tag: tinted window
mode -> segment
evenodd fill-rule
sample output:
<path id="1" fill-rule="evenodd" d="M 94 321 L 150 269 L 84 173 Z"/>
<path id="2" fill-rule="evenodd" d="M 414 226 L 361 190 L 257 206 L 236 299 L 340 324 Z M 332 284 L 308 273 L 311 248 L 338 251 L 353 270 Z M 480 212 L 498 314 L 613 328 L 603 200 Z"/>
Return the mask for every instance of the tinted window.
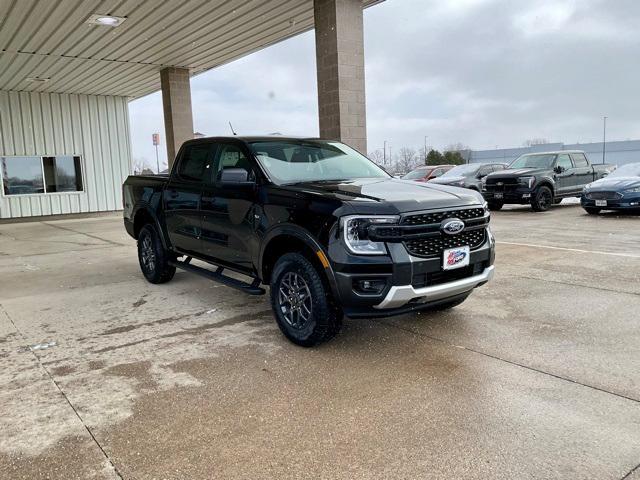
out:
<path id="1" fill-rule="evenodd" d="M 410 180 L 415 179 L 419 179 L 424 177 L 428 175 L 429 170 L 425 168 L 419 168 L 408 173 L 401 178 L 404 179 L 408 179 Z"/>
<path id="2" fill-rule="evenodd" d="M 210 167 L 211 152 L 213 148 L 213 144 L 197 144 L 186 146 L 181 159 L 178 171 L 179 176 L 185 179 L 199 181 L 203 179 L 205 169 Z"/>
<path id="3" fill-rule="evenodd" d="M 54 157 L 43 157 L 43 163 L 46 192 L 66 192 L 83 191 L 81 167 L 80 157 L 74 156 L 58 156 Z"/>
<path id="4" fill-rule="evenodd" d="M 497 171 L 504 170 L 506 168 L 505 165 L 501 164 L 497 164 L 493 165 L 493 171 Z"/>
<path id="5" fill-rule="evenodd" d="M 573 165 L 570 158 L 568 154 L 560 154 L 562 155 L 558 155 L 558 156 L 556 164 L 557 167 L 562 167 L 566 170 L 573 168 Z"/>
<path id="6" fill-rule="evenodd" d="M 444 174 L 445 172 L 445 170 L 441 168 L 437 169 L 436 169 L 432 172 L 431 177 L 436 178 Z"/>
<path id="7" fill-rule="evenodd" d="M 589 165 L 587 160 L 584 154 L 582 153 L 574 153 L 576 154 L 571 154 L 571 158 L 572 158 L 576 167 L 585 167 Z"/>
<path id="8" fill-rule="evenodd" d="M 0 160 L 1 173 L 3 182 L 4 195 L 36 194 L 39 193 L 44 193 L 44 187 L 41 157 L 1 157 Z"/>
<path id="9" fill-rule="evenodd" d="M 219 179 L 223 169 L 240 168 L 250 172 L 251 170 L 251 164 L 248 158 L 241 148 L 234 144 L 219 144 L 215 162 L 217 175 L 216 178 Z"/>

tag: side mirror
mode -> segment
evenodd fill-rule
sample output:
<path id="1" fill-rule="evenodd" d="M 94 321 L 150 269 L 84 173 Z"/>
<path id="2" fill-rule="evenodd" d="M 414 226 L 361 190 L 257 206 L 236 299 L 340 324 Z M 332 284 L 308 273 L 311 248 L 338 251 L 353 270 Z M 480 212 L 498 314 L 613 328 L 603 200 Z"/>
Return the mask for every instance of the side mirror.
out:
<path id="1" fill-rule="evenodd" d="M 235 186 L 241 186 L 254 185 L 255 183 L 250 177 L 250 172 L 242 168 L 226 168 L 221 171 L 219 175 L 219 181 L 222 185 Z"/>
<path id="2" fill-rule="evenodd" d="M 564 172 L 565 170 L 566 169 L 562 166 L 556 166 L 554 170 L 555 173 L 560 174 Z"/>

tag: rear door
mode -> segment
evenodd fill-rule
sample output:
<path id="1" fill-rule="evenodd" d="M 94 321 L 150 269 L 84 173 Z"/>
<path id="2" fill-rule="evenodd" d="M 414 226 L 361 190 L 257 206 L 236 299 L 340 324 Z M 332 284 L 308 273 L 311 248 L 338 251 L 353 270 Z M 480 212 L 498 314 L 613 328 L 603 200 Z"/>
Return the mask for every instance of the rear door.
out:
<path id="1" fill-rule="evenodd" d="M 574 185 L 577 191 L 581 191 L 586 184 L 591 183 L 594 179 L 593 171 L 593 167 L 589 163 L 584 153 L 572 153 L 571 156 L 575 166 L 575 180 Z"/>
<path id="2" fill-rule="evenodd" d="M 254 270 L 251 254 L 257 247 L 254 231 L 256 191 L 255 187 L 256 169 L 251 156 L 241 142 L 218 142 L 211 177 L 203 188 L 201 211 L 202 215 L 202 239 L 205 256 L 222 264 L 227 264 L 247 270 Z M 224 169 L 241 169 L 247 172 L 247 179 L 253 182 L 245 185 L 224 185 L 220 180 Z"/>
<path id="3" fill-rule="evenodd" d="M 175 249 L 187 254 L 194 254 L 198 255 L 201 250 L 201 232 L 200 203 L 203 179 L 210 171 L 214 150 L 213 144 L 208 142 L 190 143 L 183 146 L 177 159 L 178 163 L 171 176 L 163 195 L 165 219 L 168 233 L 171 243 Z"/>
<path id="4" fill-rule="evenodd" d="M 561 173 L 555 172 L 554 174 L 556 185 L 556 193 L 560 195 L 566 195 L 571 193 L 576 190 L 575 183 L 575 173 L 573 164 L 569 154 L 559 154 L 556 159 L 555 168 L 561 167 L 563 171 Z"/>

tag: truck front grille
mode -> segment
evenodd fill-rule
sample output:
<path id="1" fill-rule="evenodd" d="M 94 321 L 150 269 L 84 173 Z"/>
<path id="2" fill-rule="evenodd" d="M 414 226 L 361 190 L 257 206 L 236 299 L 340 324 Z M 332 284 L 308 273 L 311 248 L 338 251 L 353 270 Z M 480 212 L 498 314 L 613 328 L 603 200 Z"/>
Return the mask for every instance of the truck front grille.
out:
<path id="1" fill-rule="evenodd" d="M 432 212 L 408 216 L 404 218 L 401 224 L 404 225 L 426 225 L 438 223 L 447 218 L 458 218 L 462 220 L 484 217 L 484 209 L 480 208 L 472 208 L 470 209 L 462 209 L 446 211 Z"/>
<path id="2" fill-rule="evenodd" d="M 419 257 L 436 257 L 442 255 L 443 251 L 446 249 L 464 246 L 469 246 L 471 250 L 478 248 L 486 241 L 486 228 L 464 231 L 456 235 L 449 235 L 441 234 L 438 236 L 415 239 L 403 242 L 410 254 Z"/>

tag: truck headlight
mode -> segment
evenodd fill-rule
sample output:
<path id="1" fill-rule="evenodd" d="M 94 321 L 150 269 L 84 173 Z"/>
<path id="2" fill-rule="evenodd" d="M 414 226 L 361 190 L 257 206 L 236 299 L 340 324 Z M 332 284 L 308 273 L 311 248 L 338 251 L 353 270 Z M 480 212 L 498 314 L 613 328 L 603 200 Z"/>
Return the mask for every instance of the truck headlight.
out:
<path id="1" fill-rule="evenodd" d="M 371 241 L 368 237 L 368 227 L 373 224 L 397 224 L 399 220 L 399 216 L 368 216 L 353 215 L 341 218 L 341 227 L 345 244 L 350 251 L 355 254 L 378 255 L 385 255 L 387 252 L 384 242 L 377 242 Z"/>
<path id="2" fill-rule="evenodd" d="M 525 187 L 531 188 L 535 182 L 535 177 L 533 176 L 526 176 L 522 177 L 518 177 L 518 184 L 522 186 L 527 186 Z"/>

